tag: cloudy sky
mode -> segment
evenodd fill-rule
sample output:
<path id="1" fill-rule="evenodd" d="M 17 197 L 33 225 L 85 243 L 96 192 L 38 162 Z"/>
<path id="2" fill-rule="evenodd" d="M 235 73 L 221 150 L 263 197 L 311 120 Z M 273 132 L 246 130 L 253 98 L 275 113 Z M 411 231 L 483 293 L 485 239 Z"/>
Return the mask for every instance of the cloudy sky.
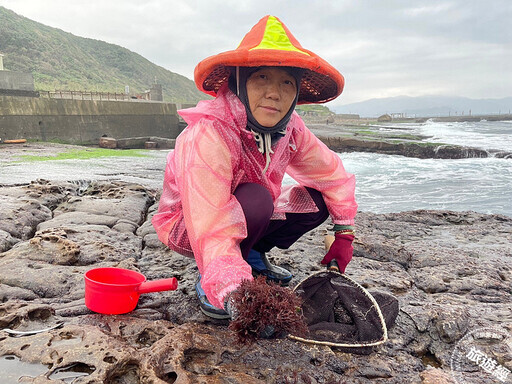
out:
<path id="1" fill-rule="evenodd" d="M 156 64 L 192 79 L 195 65 L 205 57 L 236 47 L 244 35 L 263 15 L 272 14 L 281 19 L 305 48 L 312 50 L 334 65 L 346 77 L 346 87 L 341 97 L 329 104 L 333 106 L 374 98 L 404 95 L 414 96 L 439 94 L 477 98 L 498 98 L 512 96 L 512 1 L 508 0 L 412 0 L 335 0 L 329 1 L 293 0 L 95 0 L 0 0 L 0 5 L 33 20 L 84 37 L 93 38 L 120 45 L 140 54 Z"/>

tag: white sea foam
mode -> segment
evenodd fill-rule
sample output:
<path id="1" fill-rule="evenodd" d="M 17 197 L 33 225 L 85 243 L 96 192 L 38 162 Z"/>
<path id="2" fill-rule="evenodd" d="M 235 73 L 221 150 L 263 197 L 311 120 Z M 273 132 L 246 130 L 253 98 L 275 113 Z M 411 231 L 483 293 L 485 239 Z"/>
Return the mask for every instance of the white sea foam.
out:
<path id="1" fill-rule="evenodd" d="M 435 142 L 473 147 L 489 150 L 499 150 L 512 152 L 512 121 L 506 121 L 456 122 L 435 122 L 430 120 L 425 123 L 395 124 L 394 127 L 398 128 L 402 127 L 407 129 L 409 133 L 414 133 L 429 136 L 428 141 Z"/>
<path id="2" fill-rule="evenodd" d="M 475 158 L 451 160 L 433 159 L 422 159 L 366 153 L 350 153 L 340 155 L 348 172 L 355 173 L 357 182 L 356 195 L 361 210 L 381 213 L 420 209 L 443 209 L 459 211 L 471 210 L 483 213 L 499 213 L 512 216 L 512 164 L 510 159 L 486 158 Z"/>

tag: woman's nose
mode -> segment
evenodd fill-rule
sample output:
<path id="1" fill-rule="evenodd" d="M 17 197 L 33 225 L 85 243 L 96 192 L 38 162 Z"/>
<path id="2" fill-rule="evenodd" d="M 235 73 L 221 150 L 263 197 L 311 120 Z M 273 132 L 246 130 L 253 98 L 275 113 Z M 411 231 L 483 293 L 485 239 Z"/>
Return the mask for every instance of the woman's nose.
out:
<path id="1" fill-rule="evenodd" d="M 272 82 L 267 85 L 266 94 L 267 97 L 273 99 L 279 99 L 280 97 L 280 92 L 279 83 L 275 82 Z"/>

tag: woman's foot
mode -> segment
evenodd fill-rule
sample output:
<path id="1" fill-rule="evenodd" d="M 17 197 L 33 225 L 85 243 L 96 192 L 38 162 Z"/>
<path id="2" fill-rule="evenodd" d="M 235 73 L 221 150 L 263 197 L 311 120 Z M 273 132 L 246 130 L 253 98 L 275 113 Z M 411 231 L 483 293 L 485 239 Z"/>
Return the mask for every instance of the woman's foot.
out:
<path id="1" fill-rule="evenodd" d="M 207 316 L 212 318 L 219 319 L 230 319 L 231 315 L 223 309 L 218 308 L 212 305 L 208 300 L 204 291 L 201 286 L 201 275 L 199 275 L 198 279 L 195 285 L 195 289 L 198 297 L 201 311 Z"/>
<path id="2" fill-rule="evenodd" d="M 254 275 L 261 275 L 265 276 L 268 280 L 272 281 L 281 285 L 288 285 L 291 280 L 293 276 L 287 269 L 271 264 L 266 257 L 265 253 L 261 253 L 255 250 L 251 249 L 248 256 L 247 260 L 246 260 L 251 267 Z"/>

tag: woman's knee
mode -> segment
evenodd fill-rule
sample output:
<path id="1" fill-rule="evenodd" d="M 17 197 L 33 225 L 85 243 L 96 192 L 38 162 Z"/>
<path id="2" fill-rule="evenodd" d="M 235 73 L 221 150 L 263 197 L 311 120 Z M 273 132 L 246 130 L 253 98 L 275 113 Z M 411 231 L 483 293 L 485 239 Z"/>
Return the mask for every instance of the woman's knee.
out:
<path id="1" fill-rule="evenodd" d="M 245 183 L 238 186 L 235 191 L 234 195 L 241 205 L 247 220 L 269 220 L 273 213 L 274 208 L 272 196 L 266 188 L 258 184 L 252 183 Z"/>

